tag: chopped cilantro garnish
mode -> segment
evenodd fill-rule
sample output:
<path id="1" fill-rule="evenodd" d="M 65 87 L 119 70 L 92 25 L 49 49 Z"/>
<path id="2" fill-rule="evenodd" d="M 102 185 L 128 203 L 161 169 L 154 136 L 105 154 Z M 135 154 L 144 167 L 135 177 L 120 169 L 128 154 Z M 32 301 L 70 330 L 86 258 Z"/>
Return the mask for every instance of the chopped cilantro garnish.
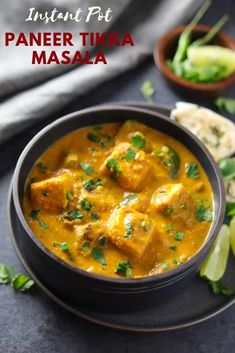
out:
<path id="1" fill-rule="evenodd" d="M 40 228 L 44 229 L 48 229 L 48 225 L 42 220 L 40 220 L 38 221 Z"/>
<path id="2" fill-rule="evenodd" d="M 163 263 L 162 266 L 163 269 L 166 269 L 170 267 L 169 263 Z"/>
<path id="3" fill-rule="evenodd" d="M 122 159 L 124 159 L 128 162 L 135 160 L 136 155 L 135 151 L 131 148 L 128 148 L 126 152 L 126 155 L 122 156 Z"/>
<path id="4" fill-rule="evenodd" d="M 92 218 L 92 219 L 97 220 L 100 218 L 97 212 L 92 211 L 91 210 L 90 215 Z"/>
<path id="5" fill-rule="evenodd" d="M 90 131 L 87 135 L 87 137 L 90 141 L 98 143 L 100 142 L 100 137 L 96 135 L 91 132 Z"/>
<path id="6" fill-rule="evenodd" d="M 84 252 L 89 252 L 90 250 L 90 243 L 88 241 L 84 241 L 82 245 L 81 246 L 82 250 L 86 251 Z"/>
<path id="7" fill-rule="evenodd" d="M 38 162 L 36 165 L 37 168 L 39 169 L 40 173 L 45 174 L 47 171 L 47 165 L 43 162 Z"/>
<path id="8" fill-rule="evenodd" d="M 110 157 L 107 162 L 106 165 L 109 170 L 110 170 L 111 174 L 111 178 L 115 180 L 116 179 L 117 179 L 121 171 L 121 168 L 119 162 L 114 158 Z"/>
<path id="9" fill-rule="evenodd" d="M 90 175 L 94 172 L 93 168 L 89 163 L 85 163 L 81 162 L 80 165 L 81 169 L 82 168 L 86 175 Z"/>
<path id="10" fill-rule="evenodd" d="M 94 259 L 95 260 L 101 264 L 104 265 L 106 265 L 106 262 L 103 251 L 101 248 L 93 248 L 92 251 L 92 256 Z"/>
<path id="11" fill-rule="evenodd" d="M 103 186 L 103 183 L 101 179 L 91 179 L 87 181 L 86 181 L 84 185 L 84 186 L 87 191 L 92 191 L 99 186 Z"/>
<path id="12" fill-rule="evenodd" d="M 174 239 L 178 241 L 179 241 L 183 240 L 185 235 L 184 232 L 177 232 L 175 235 Z"/>
<path id="13" fill-rule="evenodd" d="M 133 146 L 139 149 L 143 149 L 145 146 L 147 141 L 146 140 L 146 139 L 143 134 L 139 132 L 135 132 L 132 136 L 131 138 L 131 142 Z"/>
<path id="14" fill-rule="evenodd" d="M 206 221 L 211 222 L 213 218 L 212 212 L 209 208 L 204 205 L 198 205 L 195 211 L 195 215 L 198 222 Z"/>
<path id="15" fill-rule="evenodd" d="M 73 201 L 73 196 L 71 192 L 66 192 L 66 197 L 68 201 Z"/>
<path id="16" fill-rule="evenodd" d="M 30 214 L 30 218 L 34 219 L 33 220 L 37 219 L 40 212 L 40 209 L 35 209 L 33 210 L 32 210 Z"/>
<path id="17" fill-rule="evenodd" d="M 218 294 L 222 294 L 226 296 L 231 296 L 235 294 L 235 292 L 234 290 L 229 288 L 225 286 L 219 281 L 212 281 L 208 280 L 208 282 L 210 285 L 212 289 L 212 292 L 217 295 Z"/>
<path id="18" fill-rule="evenodd" d="M 15 290 L 20 292 L 24 292 L 28 290 L 34 285 L 34 281 L 28 277 L 22 274 L 13 274 L 11 280 L 12 288 Z"/>
<path id="19" fill-rule="evenodd" d="M 86 198 L 85 198 L 81 200 L 81 208 L 87 211 L 90 211 L 92 207 L 92 205 L 89 201 L 88 202 Z"/>
<path id="20" fill-rule="evenodd" d="M 10 281 L 10 272 L 8 266 L 6 264 L 0 263 L 0 284 L 8 284 Z"/>
<path id="21" fill-rule="evenodd" d="M 185 167 L 186 171 L 186 174 L 189 178 L 194 179 L 198 179 L 200 175 L 199 172 L 198 168 L 198 164 L 196 163 L 186 163 Z"/>
<path id="22" fill-rule="evenodd" d="M 71 252 L 70 245 L 66 242 L 62 242 L 62 243 L 55 241 L 53 241 L 52 244 L 55 247 L 59 247 L 61 251 L 62 250 L 65 254 L 66 253 L 70 260 L 74 260 L 75 259 L 73 253 Z"/>
<path id="23" fill-rule="evenodd" d="M 127 260 L 125 261 L 120 263 L 116 266 L 115 273 L 116 273 L 125 277 L 130 277 L 130 276 L 132 272 L 131 265 L 129 261 Z"/>
<path id="24" fill-rule="evenodd" d="M 174 209 L 172 206 L 166 206 L 161 212 L 161 214 L 167 217 L 171 215 L 173 213 Z"/>
<path id="25" fill-rule="evenodd" d="M 174 246 L 169 246 L 169 249 L 173 251 L 177 251 L 176 250 L 177 247 L 173 245 Z"/>
<path id="26" fill-rule="evenodd" d="M 178 174 L 180 167 L 180 158 L 178 152 L 172 147 L 168 145 L 164 145 L 159 149 L 155 151 L 155 156 L 159 158 L 159 159 L 165 167 L 169 170 L 169 174 L 171 178 L 176 178 Z"/>
<path id="27" fill-rule="evenodd" d="M 109 239 L 105 236 L 100 236 L 97 240 L 99 244 L 99 245 L 104 246 L 107 244 L 108 240 Z"/>
<path id="28" fill-rule="evenodd" d="M 77 209 L 73 209 L 73 210 L 66 213 L 65 218 L 69 220 L 69 221 L 78 220 L 82 220 L 83 218 L 83 214 L 79 211 Z"/>

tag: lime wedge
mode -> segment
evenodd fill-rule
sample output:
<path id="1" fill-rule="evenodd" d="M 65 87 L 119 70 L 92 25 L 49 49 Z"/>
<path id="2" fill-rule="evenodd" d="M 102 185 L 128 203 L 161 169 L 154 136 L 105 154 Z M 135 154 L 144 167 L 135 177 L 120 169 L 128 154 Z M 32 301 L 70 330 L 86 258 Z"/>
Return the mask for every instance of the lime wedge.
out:
<path id="1" fill-rule="evenodd" d="M 192 46 L 188 48 L 187 55 L 190 63 L 198 67 L 206 66 L 206 67 L 218 65 L 219 66 L 224 67 L 223 78 L 227 77 L 231 75 L 235 70 L 235 51 L 230 49 L 214 45 L 206 45 L 199 47 L 194 47 Z"/>
<path id="2" fill-rule="evenodd" d="M 230 222 L 230 226 L 229 224 L 230 230 L 230 242 L 232 251 L 234 256 L 235 256 L 235 218 L 234 216 Z"/>
<path id="3" fill-rule="evenodd" d="M 227 263 L 229 253 L 230 243 L 230 230 L 228 225 L 223 225 L 210 251 L 207 257 L 201 267 L 200 272 L 200 276 L 208 279 L 212 281 L 217 281 L 221 279 L 225 271 Z"/>

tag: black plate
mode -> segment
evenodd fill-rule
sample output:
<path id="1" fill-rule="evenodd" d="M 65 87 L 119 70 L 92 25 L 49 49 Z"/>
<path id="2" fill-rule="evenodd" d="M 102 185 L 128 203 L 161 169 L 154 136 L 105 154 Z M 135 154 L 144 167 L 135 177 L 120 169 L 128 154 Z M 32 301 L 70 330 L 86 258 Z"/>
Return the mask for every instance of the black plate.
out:
<path id="1" fill-rule="evenodd" d="M 19 226 L 13 205 L 11 191 L 10 192 L 8 209 L 11 221 L 10 228 L 11 238 L 17 254 L 25 269 L 34 280 L 40 289 L 47 294 L 50 298 L 69 311 L 80 317 L 104 326 L 130 331 L 151 332 L 168 331 L 190 326 L 201 322 L 213 317 L 223 311 L 235 302 L 235 298 L 221 296 L 212 294 L 207 284 L 199 278 L 195 278 L 181 293 L 153 308 L 135 313 L 121 314 L 104 313 L 90 310 L 80 307 L 75 306 L 54 295 L 50 288 L 46 288 L 42 282 L 37 278 L 31 269 L 30 265 L 22 251 L 21 237 L 17 237 Z M 160 105 L 129 102 L 126 102 L 121 104 L 130 105 L 147 108 L 169 116 L 171 107 Z M 231 256 L 229 260 L 228 269 L 224 278 L 224 283 L 229 285 L 230 287 L 235 288 L 235 259 Z"/>

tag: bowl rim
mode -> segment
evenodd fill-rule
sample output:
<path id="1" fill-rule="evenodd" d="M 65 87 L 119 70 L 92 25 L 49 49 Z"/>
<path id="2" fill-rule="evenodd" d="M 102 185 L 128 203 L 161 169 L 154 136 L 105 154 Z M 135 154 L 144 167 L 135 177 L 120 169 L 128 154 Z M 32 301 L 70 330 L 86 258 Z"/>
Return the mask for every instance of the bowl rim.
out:
<path id="1" fill-rule="evenodd" d="M 221 174 L 213 157 L 203 143 L 193 134 L 186 128 L 162 114 L 141 108 L 123 106 L 111 104 L 113 105 L 100 105 L 84 109 L 65 115 L 46 126 L 33 137 L 25 147 L 20 156 L 16 165 L 12 180 L 12 186 L 13 200 L 17 215 L 22 226 L 28 237 L 32 240 L 36 247 L 52 260 L 70 270 L 74 273 L 92 279 L 97 280 L 103 283 L 112 284 L 135 285 L 142 284 L 146 285 L 153 282 L 159 282 L 164 281 L 164 283 L 169 282 L 177 276 L 182 277 L 181 274 L 190 272 L 196 265 L 201 256 L 202 252 L 208 252 L 218 233 L 222 225 L 225 212 L 225 190 Z M 63 260 L 45 246 L 31 229 L 27 222 L 22 209 L 18 190 L 19 182 L 19 178 L 23 162 L 27 157 L 35 143 L 54 128 L 67 121 L 67 123 L 75 118 L 81 118 L 85 115 L 105 111 L 111 111 L 116 110 L 121 112 L 126 111 L 129 113 L 139 113 L 145 115 L 149 115 L 155 118 L 160 119 L 175 126 L 180 129 L 198 144 L 203 153 L 205 154 L 214 171 L 218 185 L 218 200 L 219 198 L 217 217 L 213 218 L 209 232 L 205 241 L 197 253 L 193 255 L 190 259 L 181 265 L 170 270 L 157 275 L 150 275 L 138 278 L 119 278 L 92 273 Z M 59 137 L 64 138 L 68 133 Z M 69 131 L 70 133 L 79 129 Z M 213 191 L 213 184 L 211 186 Z"/>
<path id="2" fill-rule="evenodd" d="M 167 77 L 168 80 L 172 81 L 176 84 L 188 89 L 193 90 L 199 90 L 204 92 L 209 91 L 214 92 L 212 91 L 222 90 L 230 86 L 235 83 L 235 73 L 224 79 L 220 81 L 211 83 L 198 83 L 187 80 L 178 76 L 168 68 L 164 54 L 165 49 L 168 43 L 169 39 L 173 38 L 177 38 L 187 26 L 185 25 L 174 27 L 174 28 L 167 32 L 155 43 L 153 51 L 154 62 L 163 75 Z M 221 31 L 215 36 L 220 40 L 225 43 L 231 43 L 231 46 L 226 45 L 225 48 L 234 48 L 235 51 L 235 40 L 230 36 Z M 199 24 L 194 27 L 193 31 L 204 32 L 208 32 L 211 28 L 211 26 Z"/>

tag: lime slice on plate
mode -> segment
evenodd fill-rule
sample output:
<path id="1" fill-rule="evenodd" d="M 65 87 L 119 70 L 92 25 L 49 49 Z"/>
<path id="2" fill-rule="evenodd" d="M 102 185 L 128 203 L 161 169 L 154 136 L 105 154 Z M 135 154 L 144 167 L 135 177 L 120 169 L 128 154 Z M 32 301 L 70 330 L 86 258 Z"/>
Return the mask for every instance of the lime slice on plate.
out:
<path id="1" fill-rule="evenodd" d="M 230 223 L 230 242 L 232 251 L 234 256 L 235 256 L 235 217 L 233 217 Z"/>
<path id="2" fill-rule="evenodd" d="M 189 61 L 192 65 L 199 67 L 205 66 L 208 67 L 215 65 L 224 66 L 225 70 L 222 77 L 227 77 L 231 75 L 235 70 L 235 52 L 230 49 L 214 45 L 207 45 L 199 47 L 192 47 L 194 46 L 189 47 L 187 53 Z"/>
<path id="3" fill-rule="evenodd" d="M 200 276 L 208 279 L 212 281 L 217 281 L 221 279 L 226 269 L 229 252 L 230 244 L 230 229 L 228 225 L 223 225 L 210 251 L 207 257 L 201 267 L 200 272 Z"/>

